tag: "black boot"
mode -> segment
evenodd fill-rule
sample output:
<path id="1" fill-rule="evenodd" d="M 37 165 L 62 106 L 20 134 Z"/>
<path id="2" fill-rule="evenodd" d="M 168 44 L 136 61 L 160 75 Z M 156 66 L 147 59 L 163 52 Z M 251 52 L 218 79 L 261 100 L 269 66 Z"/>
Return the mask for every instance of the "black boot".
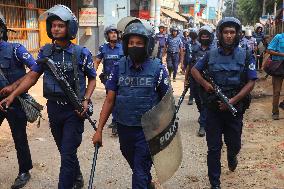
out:
<path id="1" fill-rule="evenodd" d="M 221 187 L 219 186 L 211 186 L 211 189 L 221 189 Z"/>
<path id="2" fill-rule="evenodd" d="M 199 136 L 197 137 L 204 137 L 205 135 L 205 131 L 204 127 L 200 127 L 197 135 Z"/>
<path id="3" fill-rule="evenodd" d="M 234 172 L 238 164 L 237 156 L 227 156 L 228 166 L 230 171 Z"/>
<path id="4" fill-rule="evenodd" d="M 77 176 L 73 187 L 72 189 L 82 189 L 84 185 L 84 181 L 83 176 L 81 172 L 80 170 L 80 172 Z"/>
<path id="5" fill-rule="evenodd" d="M 30 179 L 31 177 L 30 173 L 28 172 L 24 173 L 20 173 L 15 180 L 14 184 L 11 186 L 11 189 L 18 189 L 24 187 Z"/>

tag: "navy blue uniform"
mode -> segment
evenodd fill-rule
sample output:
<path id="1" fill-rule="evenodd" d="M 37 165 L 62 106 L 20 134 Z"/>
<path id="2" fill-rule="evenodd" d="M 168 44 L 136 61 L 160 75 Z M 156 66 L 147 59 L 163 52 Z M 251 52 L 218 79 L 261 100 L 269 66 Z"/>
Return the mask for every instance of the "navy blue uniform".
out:
<path id="1" fill-rule="evenodd" d="M 114 65 L 114 63 L 118 61 L 123 55 L 123 51 L 122 46 L 120 43 L 116 43 L 113 49 L 110 44 L 111 43 L 104 43 L 104 44 L 100 46 L 98 54 L 96 56 L 97 59 L 103 60 L 103 73 L 106 79 L 108 78 Z M 102 83 L 105 85 L 106 80 Z"/>
<path id="2" fill-rule="evenodd" d="M 77 176 L 80 172 L 80 167 L 77 155 L 77 149 L 80 145 L 82 140 L 82 134 L 84 130 L 84 119 L 79 118 L 73 107 L 67 100 L 64 93 L 61 88 L 48 70 L 44 70 L 42 66 L 37 64 L 32 67 L 32 70 L 38 73 L 44 73 L 43 82 L 44 97 L 47 98 L 47 109 L 51 131 L 61 156 L 61 163 L 58 188 L 61 189 L 71 189 Z M 86 87 L 86 76 L 89 78 L 96 78 L 96 72 L 93 65 L 92 55 L 88 49 L 71 43 L 66 49 L 54 50 L 54 45 L 49 44 L 40 49 L 38 58 L 50 57 L 64 73 L 75 92 L 76 90 L 76 85 L 74 82 L 74 68 L 73 64 L 77 64 L 78 76 L 80 85 L 78 90 L 80 99 L 84 98 Z M 73 58 L 75 55 L 76 59 Z"/>
<path id="3" fill-rule="evenodd" d="M 191 69 L 194 65 L 196 62 L 196 55 L 200 48 L 200 43 L 196 41 L 195 42 L 191 40 L 187 43 L 183 45 L 185 45 L 185 57 L 186 67 L 189 66 L 190 71 Z M 193 79 L 190 73 L 189 79 L 190 83 L 189 82 L 190 88 L 190 92 L 189 101 L 192 101 L 194 97 L 193 92 L 194 88 L 193 90 L 194 84 L 193 86 L 191 81 L 193 80 Z"/>
<path id="4" fill-rule="evenodd" d="M 172 70 L 173 72 L 173 79 L 177 78 L 176 77 L 177 72 L 180 59 L 180 49 L 183 48 L 183 44 L 181 39 L 179 36 L 173 37 L 171 34 L 166 41 L 167 51 L 167 60 L 166 58 L 167 63 L 167 67 L 171 75 Z"/>
<path id="5" fill-rule="evenodd" d="M 161 33 L 157 33 L 155 36 L 155 41 L 157 41 L 159 43 L 157 57 L 158 58 L 161 60 L 162 60 L 163 50 L 166 44 L 167 36 L 167 34 Z"/>
<path id="6" fill-rule="evenodd" d="M 210 94 L 207 99 L 207 106 L 206 110 L 207 115 L 206 122 L 206 137 L 208 149 L 207 161 L 208 167 L 208 174 L 211 185 L 216 186 L 220 185 L 221 163 L 220 163 L 222 144 L 222 134 L 224 134 L 224 140 L 227 146 L 227 153 L 228 157 L 233 157 L 237 155 L 241 148 L 241 137 L 243 124 L 244 102 L 240 102 L 235 106 L 239 112 L 235 118 L 229 111 L 220 111 L 217 105 L 213 103 L 219 100 Z M 239 47 L 236 47 L 234 52 L 226 56 L 221 48 L 213 48 L 194 66 L 197 70 L 201 71 L 207 68 L 210 75 L 216 83 L 229 98 L 232 98 L 243 87 L 242 74 L 249 80 L 253 80 L 257 79 L 257 76 L 255 68 L 255 61 L 252 55 L 247 56 L 246 51 Z M 245 63 L 247 59 L 248 63 Z"/>
<path id="7" fill-rule="evenodd" d="M 116 95 L 115 105 L 117 112 L 115 118 L 118 124 L 118 132 L 120 144 L 120 148 L 123 155 L 128 162 L 132 170 L 132 189 L 148 189 L 152 179 L 150 171 L 151 170 L 152 162 L 150 152 L 143 131 L 141 124 L 141 119 L 142 115 L 158 103 L 166 93 L 168 89 L 168 75 L 164 66 L 161 64 L 159 59 L 147 59 L 140 67 L 135 68 L 132 62 L 129 58 L 122 58 L 115 66 L 113 71 L 106 85 L 108 90 L 115 91 Z"/>
<path id="8" fill-rule="evenodd" d="M 189 81 L 190 87 L 190 92 L 192 96 L 195 100 L 197 107 L 198 110 L 200 114 L 200 116 L 198 120 L 201 128 L 202 127 L 205 128 L 206 122 L 206 108 L 204 104 L 203 94 L 203 90 L 200 87 L 199 83 L 196 82 L 194 78 L 190 74 L 190 83 Z M 201 46 L 199 46 L 198 49 L 194 49 L 193 54 L 194 59 L 192 61 L 194 62 L 191 62 L 192 66 L 201 59 L 203 58 L 203 57 L 211 48 L 209 47 L 205 49 L 201 48 Z"/>
<path id="9" fill-rule="evenodd" d="M 0 112 L 0 123 L 2 124 L 4 119 L 6 118 L 9 124 L 17 153 L 18 162 L 19 168 L 19 173 L 25 173 L 32 169 L 32 163 L 30 151 L 28 143 L 26 131 L 27 121 L 26 115 L 21 106 L 19 101 L 16 100 L 11 106 L 7 112 Z M 1 40 L 0 45 L 0 63 L 1 69 L 7 79 L 9 82 L 8 84 L 2 76 L 0 76 L 0 89 L 1 89 L 8 85 L 13 83 L 24 76 L 26 73 L 25 66 L 31 68 L 35 63 L 35 61 L 31 54 L 27 51 L 25 47 L 19 44 L 15 43 L 9 43 Z"/>
<path id="10" fill-rule="evenodd" d="M 188 37 L 184 37 L 183 35 L 182 40 L 184 51 L 186 47 L 185 47 L 188 42 L 189 44 L 191 40 L 189 36 Z M 185 71 L 187 65 L 186 58 L 186 54 L 184 54 L 183 65 L 182 66 L 182 70 Z"/>

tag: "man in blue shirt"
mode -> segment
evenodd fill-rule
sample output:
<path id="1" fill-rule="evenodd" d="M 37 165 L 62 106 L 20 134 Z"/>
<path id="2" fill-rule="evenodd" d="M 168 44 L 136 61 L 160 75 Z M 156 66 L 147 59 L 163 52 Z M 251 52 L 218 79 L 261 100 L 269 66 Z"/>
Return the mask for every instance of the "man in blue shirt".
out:
<path id="1" fill-rule="evenodd" d="M 25 47 L 20 44 L 16 43 L 11 43 L 7 42 L 8 38 L 7 33 L 7 29 L 4 17 L 0 14 L 0 67 L 1 71 L 0 78 L 0 100 L 12 93 L 19 84 L 23 79 L 26 73 L 25 66 L 31 68 L 35 63 L 33 56 L 27 51 Z M 33 168 L 32 163 L 31 156 L 26 133 L 27 120 L 25 112 L 23 110 L 19 101 L 15 99 L 15 101 L 11 106 L 12 108 L 4 112 L 0 111 L 0 126 L 6 118 L 9 124 L 17 153 L 18 162 L 19 168 L 19 172 L 17 177 L 14 183 L 11 187 L 13 189 L 24 187 L 31 177 L 29 171 Z"/>
<path id="2" fill-rule="evenodd" d="M 209 181 L 211 185 L 211 189 L 221 189 L 220 183 L 221 165 L 220 161 L 222 146 L 222 135 L 224 135 L 224 140 L 227 146 L 227 157 L 229 170 L 234 171 L 238 165 L 237 156 L 241 148 L 241 138 L 243 123 L 243 115 L 245 111 L 249 106 L 250 102 L 249 93 L 253 89 L 257 76 L 255 68 L 255 62 L 254 57 L 239 46 L 239 41 L 241 33 L 241 25 L 240 21 L 233 17 L 225 17 L 224 19 L 220 20 L 217 26 L 217 35 L 219 40 L 220 46 L 212 49 L 192 68 L 191 72 L 196 81 L 203 87 L 206 92 L 206 128 L 205 126 L 208 151 L 207 160 Z M 201 76 L 203 70 L 208 70 L 208 74 L 221 89 L 224 94 L 229 98 L 229 103 L 233 105 L 238 111 L 235 117 L 214 93 L 214 89 L 212 85 Z"/>
<path id="3" fill-rule="evenodd" d="M 159 43 L 157 57 L 158 58 L 162 61 L 162 58 L 166 42 L 167 38 L 167 34 L 165 32 L 165 26 L 162 24 L 160 24 L 159 27 L 159 34 L 158 32 L 155 36 L 155 41 L 157 41 Z"/>
<path id="4" fill-rule="evenodd" d="M 107 42 L 100 46 L 98 54 L 96 56 L 95 63 L 95 67 L 97 71 L 98 67 L 102 60 L 103 60 L 103 71 L 99 76 L 102 83 L 105 85 L 107 80 L 108 79 L 115 62 L 117 62 L 123 55 L 123 51 L 122 46 L 118 41 L 118 36 L 119 32 L 115 26 L 113 25 L 109 25 L 111 26 L 106 27 L 104 34 Z M 117 129 L 114 118 L 113 120 L 112 118 L 112 122 L 109 126 L 109 128 L 112 128 L 112 134 L 115 135 L 117 134 Z"/>
<path id="5" fill-rule="evenodd" d="M 166 70 L 159 59 L 154 59 L 150 58 L 154 46 L 152 32 L 147 29 L 141 22 L 136 22 L 128 25 L 125 30 L 123 36 L 123 48 L 125 56 L 115 66 L 106 85 L 108 93 L 101 111 L 98 128 L 93 137 L 93 144 L 97 143 L 102 144 L 102 130 L 115 104 L 115 115 L 118 126 L 118 133 L 121 151 L 130 166 L 132 170 L 132 189 L 147 189 L 152 188 L 151 183 L 152 177 L 150 172 L 152 164 L 151 156 L 148 145 L 145 138 L 142 127 L 141 120 L 142 115 L 156 105 L 163 97 L 166 93 L 169 87 L 168 75 Z"/>
<path id="6" fill-rule="evenodd" d="M 277 120 L 279 120 L 279 113 L 278 102 L 279 104 L 281 90 L 284 77 L 284 33 L 282 33 L 276 35 L 269 44 L 267 50 L 268 48 L 267 52 L 272 55 L 272 60 L 275 61 L 283 61 L 277 70 L 280 74 L 282 71 L 282 74 L 272 76 L 273 94 L 273 100 L 272 107 L 273 105 L 272 112 L 272 119 Z M 284 108 L 284 99 L 279 105 L 283 110 Z"/>
<path id="7" fill-rule="evenodd" d="M 166 46 L 165 50 L 167 53 L 167 59 L 166 57 L 168 72 L 169 70 L 170 79 L 173 72 L 173 82 L 175 82 L 179 63 L 182 62 L 183 62 L 183 44 L 181 39 L 178 35 L 178 28 L 175 26 L 173 26 L 170 31 L 171 33 L 166 42 Z"/>
<path id="8" fill-rule="evenodd" d="M 91 96 L 94 90 L 96 82 L 96 72 L 93 65 L 92 56 L 90 52 L 87 48 L 76 45 L 70 42 L 76 37 L 78 27 L 78 23 L 76 18 L 69 8 L 63 5 L 56 5 L 40 16 L 46 16 L 47 34 L 54 42 L 53 44 L 48 44 L 41 48 L 38 58 L 42 58 L 47 57 L 53 60 L 58 68 L 63 73 L 77 95 L 82 102 L 84 111 L 82 112 L 75 111 L 74 108 L 67 98 L 57 81 L 50 72 L 42 64 L 38 65 L 36 64 L 32 66 L 32 71 L 28 73 L 24 79 L 17 88 L 5 99 L 1 101 L 0 106 L 2 108 L 4 102 L 8 107 L 18 95 L 27 90 L 35 84 L 43 72 L 43 94 L 47 101 L 47 110 L 51 131 L 61 156 L 61 163 L 58 187 L 60 189 L 76 189 L 83 188 L 83 179 L 77 155 L 77 149 L 80 145 L 82 140 L 82 134 L 84 130 L 84 116 L 87 111 Z M 88 84 L 86 87 L 86 76 L 88 79 Z"/>

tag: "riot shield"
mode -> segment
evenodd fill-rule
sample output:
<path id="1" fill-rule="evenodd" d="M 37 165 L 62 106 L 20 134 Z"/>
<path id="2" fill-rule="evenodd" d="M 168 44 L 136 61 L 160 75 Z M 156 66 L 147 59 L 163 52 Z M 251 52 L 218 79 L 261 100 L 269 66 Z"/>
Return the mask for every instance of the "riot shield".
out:
<path id="1" fill-rule="evenodd" d="M 180 135 L 177 122 L 175 122 L 175 105 L 172 88 L 170 87 L 166 94 L 160 102 L 154 107 L 143 115 L 141 121 L 146 140 L 148 143 L 154 165 L 158 179 L 161 184 L 163 183 L 173 176 L 174 173 L 176 172 L 180 165 L 182 160 L 182 147 Z"/>

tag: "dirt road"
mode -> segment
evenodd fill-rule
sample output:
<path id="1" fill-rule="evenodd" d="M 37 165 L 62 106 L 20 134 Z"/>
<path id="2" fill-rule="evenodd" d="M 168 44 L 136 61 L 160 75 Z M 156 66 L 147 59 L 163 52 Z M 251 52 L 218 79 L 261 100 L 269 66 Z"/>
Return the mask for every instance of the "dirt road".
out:
<path id="1" fill-rule="evenodd" d="M 222 188 L 237 189 L 284 189 L 284 113 L 281 109 L 280 116 L 280 121 L 271 121 L 271 92 L 270 79 L 258 82 L 254 95 L 261 98 L 253 100 L 251 107 L 247 112 L 245 116 L 243 135 L 243 144 L 241 152 L 239 156 L 239 166 L 235 172 L 230 172 L 227 167 L 225 146 L 223 147 L 222 162 L 222 177 L 221 175 Z M 200 138 L 196 136 L 198 126 L 197 121 L 198 115 L 196 105 L 188 106 L 187 97 L 181 107 L 179 115 L 183 147 L 183 161 L 181 166 L 172 179 L 163 185 L 163 189 L 198 189 L 209 188 L 209 184 L 207 176 L 206 153 L 207 151 L 205 138 Z M 57 188 L 60 161 L 60 157 L 50 131 L 45 109 L 44 117 L 45 119 L 41 124 L 41 128 L 36 128 L 36 124 L 29 125 L 27 129 L 34 167 L 31 172 L 33 177 L 24 189 L 53 189 Z M 106 128 L 104 131 L 103 141 L 104 146 L 100 148 L 99 153 L 94 181 L 97 189 L 120 189 L 131 188 L 131 172 L 119 149 L 118 139 L 111 136 L 111 130 Z M 9 189 L 18 172 L 18 168 L 15 150 L 9 127 L 5 121 L 0 128 L 0 189 Z M 89 123 L 86 122 L 83 140 L 78 153 L 85 180 L 85 188 L 87 188 L 87 184 L 90 171 L 93 152 L 93 148 L 91 142 L 91 138 L 93 131 Z M 105 95 L 104 88 L 98 81 L 98 85 L 95 91 L 94 98 L 95 113 L 93 118 L 97 120 Z M 177 99 L 182 92 L 183 87 L 183 76 L 179 75 L 177 81 L 173 83 L 175 96 Z M 46 101 L 42 98 L 42 82 L 33 87 L 30 93 L 43 103 Z"/>

